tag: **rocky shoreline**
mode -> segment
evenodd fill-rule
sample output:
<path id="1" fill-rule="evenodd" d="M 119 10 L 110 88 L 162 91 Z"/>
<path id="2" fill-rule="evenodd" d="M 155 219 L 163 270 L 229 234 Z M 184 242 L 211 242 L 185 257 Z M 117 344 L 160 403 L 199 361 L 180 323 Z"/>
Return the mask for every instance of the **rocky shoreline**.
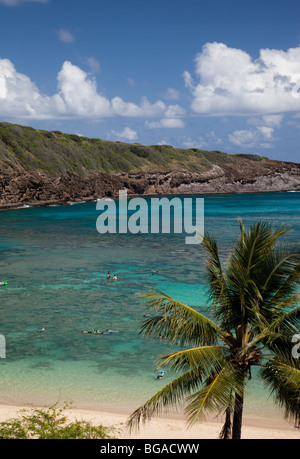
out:
<path id="1" fill-rule="evenodd" d="M 61 176 L 51 175 L 43 172 L 24 170 L 15 170 L 3 171 L 0 176 L 0 206 L 2 210 L 28 206 L 38 206 L 61 205 L 84 201 L 88 202 L 104 197 L 117 198 L 119 190 L 126 188 L 129 196 L 184 195 L 226 194 L 295 191 L 300 191 L 300 164 L 275 161 L 249 161 L 241 158 L 233 164 L 215 165 L 208 171 L 202 172 L 183 170 L 171 171 L 131 172 L 106 173 L 86 170 L 84 175 L 80 176 L 72 172 L 68 172 Z"/>
<path id="2" fill-rule="evenodd" d="M 104 197 L 117 198 L 120 190 L 127 190 L 128 196 L 197 195 L 296 191 L 300 191 L 300 164 L 273 160 L 253 154 L 242 153 L 233 155 L 218 151 L 206 151 L 195 148 L 187 149 L 175 148 L 169 145 L 144 145 L 107 141 L 66 134 L 56 131 L 49 132 L 29 127 L 0 122 L 0 209 L 8 209 L 26 206 L 38 206 L 61 205 L 83 201 L 92 201 Z"/>

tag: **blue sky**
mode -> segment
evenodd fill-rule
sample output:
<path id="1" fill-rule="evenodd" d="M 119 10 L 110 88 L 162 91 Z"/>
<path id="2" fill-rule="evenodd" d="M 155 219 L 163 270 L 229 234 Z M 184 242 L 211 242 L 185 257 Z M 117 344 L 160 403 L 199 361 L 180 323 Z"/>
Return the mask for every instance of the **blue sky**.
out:
<path id="1" fill-rule="evenodd" d="M 90 137 L 146 144 L 167 144 L 185 148 L 194 147 L 209 150 L 221 150 L 230 153 L 253 153 L 276 159 L 300 162 L 299 132 L 300 128 L 300 0 L 208 0 L 0 0 L 0 120 L 31 126 L 39 129 L 56 130 Z"/>

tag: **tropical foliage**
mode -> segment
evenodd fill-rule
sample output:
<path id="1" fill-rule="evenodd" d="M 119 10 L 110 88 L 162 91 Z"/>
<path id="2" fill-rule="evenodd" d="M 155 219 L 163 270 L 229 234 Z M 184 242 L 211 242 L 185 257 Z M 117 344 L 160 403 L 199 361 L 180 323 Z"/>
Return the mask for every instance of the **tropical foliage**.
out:
<path id="1" fill-rule="evenodd" d="M 187 170 L 201 172 L 209 171 L 214 165 L 235 164 L 240 158 L 218 151 L 206 151 L 195 148 L 187 149 L 175 148 L 169 145 L 143 145 L 136 143 L 115 142 L 63 133 L 59 131 L 52 132 L 34 129 L 27 126 L 23 126 L 1 122 L 0 127 L 0 167 L 2 171 L 9 164 L 13 164 L 14 171 L 22 168 L 58 175 L 70 172 L 83 176 L 89 171 L 94 171 L 107 173 L 120 172 L 164 170 Z M 244 159 L 253 161 L 253 155 L 245 155 Z M 264 163 L 264 159 L 258 156 L 254 159 Z"/>
<path id="2" fill-rule="evenodd" d="M 241 438 L 242 421 L 244 400 L 254 367 L 258 368 L 258 377 L 272 392 L 275 400 L 285 411 L 285 415 L 299 426 L 300 422 L 300 361 L 291 356 L 292 336 L 299 331 L 300 319 L 299 295 L 300 251 L 285 244 L 279 244 L 279 239 L 291 230 L 285 226 L 273 227 L 270 223 L 258 222 L 247 231 L 240 220 L 240 236 L 225 264 L 221 261 L 216 240 L 206 233 L 201 244 L 208 256 L 207 265 L 210 319 L 192 308 L 173 299 L 160 291 L 151 291 L 142 295 L 153 315 L 143 322 L 140 332 L 143 336 L 157 338 L 177 347 L 175 351 L 160 356 L 157 361 L 158 368 L 170 368 L 178 373 L 178 377 L 166 385 L 130 416 L 128 423 L 130 430 L 149 419 L 164 408 L 186 400 L 185 414 L 188 426 L 204 419 L 205 415 L 212 412 L 223 413 L 225 421 L 220 438 Z"/>
<path id="3" fill-rule="evenodd" d="M 115 429 L 101 425 L 93 425 L 92 423 L 82 420 L 69 421 L 65 415 L 63 410 L 67 408 L 67 404 L 62 408 L 58 408 L 56 404 L 48 408 L 38 409 L 29 411 L 25 409 L 23 414 L 5 422 L 0 422 L 0 439 L 110 439 L 115 438 Z"/>

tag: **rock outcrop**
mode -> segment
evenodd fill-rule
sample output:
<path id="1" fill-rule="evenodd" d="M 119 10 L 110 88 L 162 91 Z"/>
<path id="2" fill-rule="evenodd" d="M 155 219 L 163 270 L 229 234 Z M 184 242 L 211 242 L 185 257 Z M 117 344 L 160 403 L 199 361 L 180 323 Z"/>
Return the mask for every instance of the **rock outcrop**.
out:
<path id="1" fill-rule="evenodd" d="M 18 170 L 2 173 L 0 177 L 0 205 L 1 209 L 28 205 L 39 206 L 55 204 L 63 204 L 79 201 L 89 201 L 104 197 L 118 197 L 119 190 L 127 189 L 128 195 L 137 196 L 135 195 L 151 196 L 155 195 L 243 193 L 294 191 L 300 190 L 300 164 L 271 161 L 261 163 L 240 158 L 234 165 L 213 166 L 208 172 L 194 172 L 186 170 L 172 171 L 103 173 L 99 172 L 87 171 L 84 177 L 68 172 L 61 176 L 57 176 L 36 171 Z"/>
<path id="2" fill-rule="evenodd" d="M 127 189 L 129 195 L 140 195 L 144 196 L 157 195 L 235 193 L 274 192 L 293 190 L 300 191 L 300 164 L 271 160 L 254 155 L 231 155 L 218 151 L 205 151 L 194 148 L 185 150 L 167 145 L 154 145 L 150 146 L 112 142 L 65 134 L 57 131 L 51 132 L 38 130 L 24 126 L 0 123 L 0 208 L 4 209 L 26 205 L 38 206 L 92 200 L 107 196 L 113 198 L 118 197 L 119 190 Z"/>

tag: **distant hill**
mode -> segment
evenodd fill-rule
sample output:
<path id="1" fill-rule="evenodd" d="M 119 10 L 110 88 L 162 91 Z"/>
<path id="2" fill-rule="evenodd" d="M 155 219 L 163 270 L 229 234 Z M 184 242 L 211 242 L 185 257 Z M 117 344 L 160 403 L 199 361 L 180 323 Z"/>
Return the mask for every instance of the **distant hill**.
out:
<path id="1" fill-rule="evenodd" d="M 194 148 L 188 149 L 175 148 L 169 145 L 155 145 L 147 146 L 136 143 L 115 142 L 63 133 L 58 131 L 48 131 L 2 122 L 0 128 L 0 204 L 2 208 L 28 203 L 34 205 L 45 205 L 55 202 L 64 203 L 69 201 L 84 199 L 89 200 L 106 195 L 115 196 L 118 190 L 125 187 L 133 194 L 153 194 L 222 193 L 293 190 L 300 189 L 300 165 L 296 164 L 270 160 L 256 155 L 246 154 L 232 155 L 219 151 L 207 151 Z"/>
<path id="2" fill-rule="evenodd" d="M 7 123 L 0 123 L 0 157 L 1 165 L 25 168 L 29 170 L 37 170 L 55 175 L 71 172 L 81 175 L 85 174 L 86 170 L 98 171 L 107 173 L 118 172 L 169 170 L 179 170 L 183 168 L 192 171 L 207 171 L 216 164 L 233 163 L 234 157 L 219 151 L 205 151 L 194 148 L 190 149 L 181 149 L 166 145 L 157 145 L 147 146 L 135 143 L 131 144 L 114 141 L 106 141 L 96 138 L 89 138 L 55 131 L 51 132 Z M 255 160 L 261 160 L 259 156 L 249 155 L 242 155 Z"/>

